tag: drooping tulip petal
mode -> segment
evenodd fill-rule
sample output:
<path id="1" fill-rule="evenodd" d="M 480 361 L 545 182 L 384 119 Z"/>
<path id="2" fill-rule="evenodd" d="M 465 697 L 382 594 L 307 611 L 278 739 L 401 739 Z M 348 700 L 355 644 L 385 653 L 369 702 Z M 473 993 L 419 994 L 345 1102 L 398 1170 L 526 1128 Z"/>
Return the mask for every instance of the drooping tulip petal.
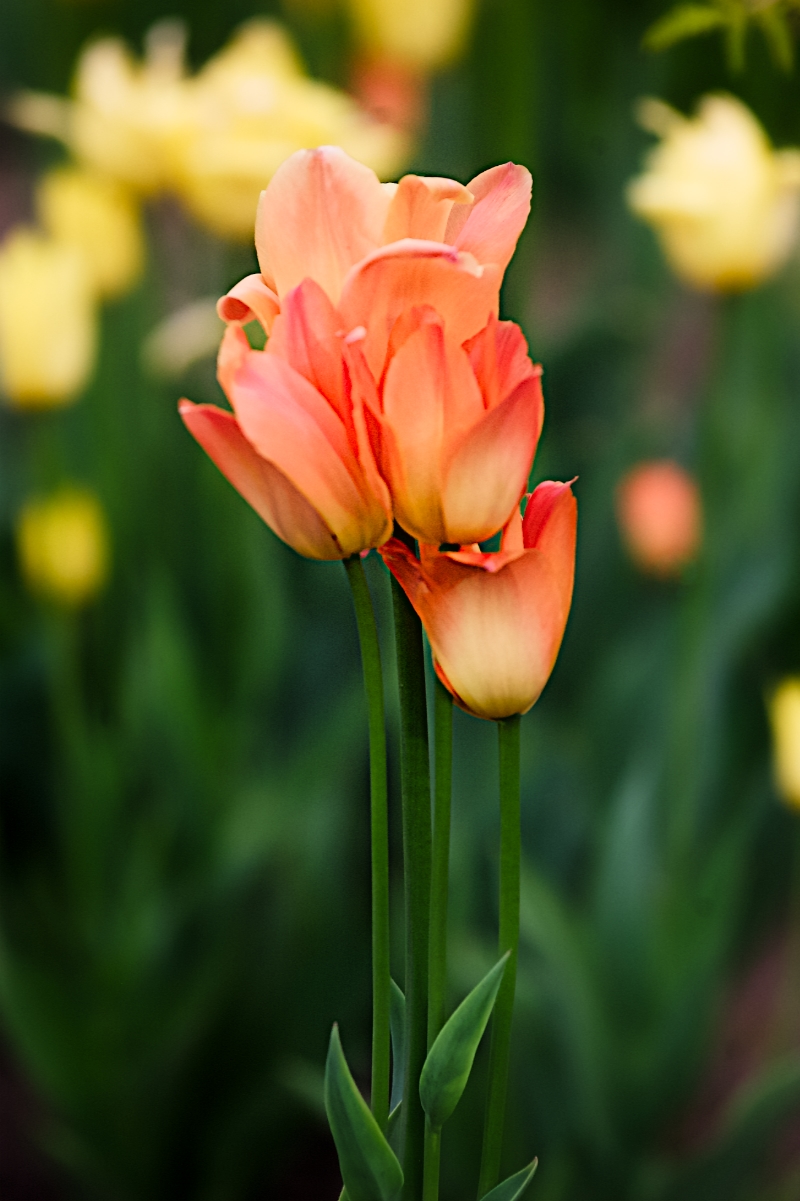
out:
<path id="1" fill-rule="evenodd" d="M 470 252 L 479 263 L 496 263 L 502 273 L 508 265 L 530 212 L 532 187 L 532 178 L 528 169 L 513 163 L 506 163 L 489 169 L 476 177 L 466 186 L 475 199 L 472 207 L 454 206 L 451 212 L 444 240 L 462 251 Z"/>
<path id="2" fill-rule="evenodd" d="M 272 289 L 267 286 L 261 275 L 256 273 L 244 278 L 219 300 L 217 309 L 219 317 L 224 321 L 244 324 L 255 319 L 259 321 L 268 335 L 271 331 L 274 320 L 280 309 L 280 301 Z"/>
<path id="3" fill-rule="evenodd" d="M 542 426 L 543 404 L 540 373 L 523 381 L 510 396 L 489 412 L 454 448 L 445 469 L 442 487 L 442 500 L 448 541 L 462 543 L 482 540 L 491 536 L 507 521 L 509 513 L 523 495 Z"/>
<path id="4" fill-rule="evenodd" d="M 383 233 L 383 242 L 387 244 L 406 238 L 439 242 L 444 242 L 448 220 L 454 204 L 468 207 L 473 201 L 472 194 L 461 184 L 456 181 L 444 178 L 407 175 L 400 180 L 390 204 Z"/>
<path id="5" fill-rule="evenodd" d="M 233 415 L 212 405 L 195 405 L 188 401 L 181 401 L 180 413 L 187 427 L 225 477 L 280 538 L 302 555 L 316 559 L 331 560 L 342 557 L 339 546 L 317 511 L 271 461 L 263 459 L 243 435 Z"/>
<path id="6" fill-rule="evenodd" d="M 391 196 L 372 171 L 354 160 L 337 147 L 326 146 L 315 150 L 297 151 L 279 167 L 260 199 L 256 224 L 256 245 L 262 274 L 275 280 L 277 292 L 281 297 L 307 277 L 313 278 L 336 304 L 346 275 L 355 264 L 380 246 Z"/>
<path id="7" fill-rule="evenodd" d="M 554 666 L 570 607 L 563 602 L 571 593 L 574 564 L 576 508 L 573 501 L 566 504 L 566 494 L 557 500 L 542 533 L 539 547 L 488 554 L 468 552 L 437 554 L 427 547 L 423 560 L 417 560 L 403 543 L 393 538 L 380 552 L 421 618 L 432 646 L 437 672 L 458 703 L 476 716 L 496 720 L 527 711 L 536 701 Z"/>
<path id="8" fill-rule="evenodd" d="M 494 265 L 480 266 L 470 254 L 460 254 L 440 244 L 406 239 L 377 251 L 355 266 L 345 282 L 338 308 L 347 327 L 365 326 L 366 334 L 364 350 L 367 361 L 376 378 L 380 377 L 392 328 L 396 320 L 405 309 L 421 305 L 432 305 L 442 318 L 448 336 L 460 344 L 475 336 L 497 309 L 501 273 Z"/>

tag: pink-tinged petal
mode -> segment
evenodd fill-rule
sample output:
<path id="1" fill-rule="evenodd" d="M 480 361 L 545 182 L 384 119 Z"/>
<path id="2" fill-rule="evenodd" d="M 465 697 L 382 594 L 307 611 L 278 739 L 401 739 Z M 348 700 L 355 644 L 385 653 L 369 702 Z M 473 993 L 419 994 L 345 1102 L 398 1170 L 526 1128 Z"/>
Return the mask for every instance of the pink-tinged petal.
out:
<path id="1" fill-rule="evenodd" d="M 522 382 L 508 398 L 493 409 L 462 439 L 446 467 L 443 486 L 443 507 L 447 534 L 442 540 L 461 544 L 489 538 L 506 524 L 512 511 L 524 493 L 542 425 L 543 406 L 540 376 L 537 374 Z"/>
<path id="2" fill-rule="evenodd" d="M 351 335 L 344 340 L 345 381 L 352 426 L 355 436 L 358 459 L 362 469 L 368 490 L 376 497 L 383 508 L 390 527 L 393 523 L 391 495 L 385 481 L 379 473 L 377 463 L 380 450 L 380 434 L 381 422 L 377 389 L 375 382 L 366 364 L 361 346 L 362 338 Z"/>
<path id="3" fill-rule="evenodd" d="M 532 363 L 528 354 L 528 345 L 519 327 L 514 322 L 500 322 L 493 315 L 482 331 L 464 345 L 482 392 L 486 409 L 490 409 L 510 395 L 520 383 L 542 369 Z"/>
<path id="4" fill-rule="evenodd" d="M 418 305 L 403 311 L 394 323 L 389 339 L 386 360 L 387 365 L 409 337 L 424 325 L 442 325 L 442 320 L 438 312 L 430 305 Z"/>
<path id="5" fill-rule="evenodd" d="M 297 151 L 280 166 L 260 198 L 256 223 L 256 245 L 262 273 L 275 279 L 277 293 L 281 297 L 307 277 L 313 278 L 336 304 L 345 276 L 352 267 L 381 244 L 391 193 L 383 188 L 374 172 L 351 158 L 337 147 L 326 146 L 318 149 Z"/>
<path id="6" fill-rule="evenodd" d="M 260 274 L 253 274 L 243 279 L 218 301 L 217 310 L 219 317 L 227 323 L 245 324 L 255 319 L 259 321 L 268 335 L 271 331 L 274 320 L 280 310 L 280 302 L 277 295 L 265 283 Z"/>
<path id="7" fill-rule="evenodd" d="M 267 353 L 279 355 L 330 401 L 337 413 L 344 419 L 345 404 L 341 330 L 341 320 L 326 294 L 314 280 L 307 279 L 285 296 L 280 316 L 276 318 L 271 337 L 267 346 Z"/>
<path id="8" fill-rule="evenodd" d="M 233 415 L 211 405 L 195 405 L 185 400 L 180 403 L 179 410 L 187 428 L 232 485 L 279 537 L 303 556 L 330 561 L 341 557 L 341 552 L 331 532 L 314 508 L 273 464 L 263 459 L 243 435 Z"/>
<path id="9" fill-rule="evenodd" d="M 225 330 L 218 353 L 217 362 L 217 378 L 226 395 L 230 398 L 230 389 L 233 378 L 243 365 L 247 357 L 252 351 L 246 335 L 240 326 L 232 325 Z"/>
<path id="10" fill-rule="evenodd" d="M 531 207 L 532 178 L 527 168 L 509 162 L 484 171 L 466 186 L 476 199 L 470 209 L 456 207 L 452 210 L 444 239 L 460 250 L 468 251 L 481 263 L 496 263 L 504 271 L 513 255 L 519 237 L 526 223 Z"/>
<path id="11" fill-rule="evenodd" d="M 404 310 L 423 305 L 433 306 L 442 318 L 448 337 L 460 344 L 473 337 L 486 323 L 498 305 L 500 272 L 493 264 L 482 268 L 470 254 L 460 254 L 440 244 L 406 239 L 379 250 L 354 267 L 344 284 L 339 307 L 346 329 L 364 325 L 366 329 L 365 353 L 368 364 L 377 379 L 382 374 L 388 341 L 395 322 Z"/>
<path id="12" fill-rule="evenodd" d="M 543 553 L 550 564 L 559 587 L 565 622 L 571 603 L 574 579 L 577 523 L 577 503 L 569 484 L 549 481 L 539 485 L 532 495 L 527 507 L 523 521 L 523 536 L 526 547 L 534 547 Z"/>
<path id="13" fill-rule="evenodd" d="M 253 351 L 232 380 L 230 396 L 242 432 L 262 457 L 274 463 L 320 514 L 333 533 L 345 555 L 375 544 L 388 534 L 386 516 L 380 504 L 366 490 L 362 472 L 350 446 L 343 423 L 321 395 L 309 382 L 278 356 Z"/>
<path id="14" fill-rule="evenodd" d="M 406 238 L 422 239 L 437 242 L 445 242 L 444 234 L 453 205 L 470 206 L 473 200 L 472 194 L 461 184 L 456 181 L 444 178 L 407 175 L 400 180 L 389 208 L 383 233 L 383 243 L 387 244 Z"/>

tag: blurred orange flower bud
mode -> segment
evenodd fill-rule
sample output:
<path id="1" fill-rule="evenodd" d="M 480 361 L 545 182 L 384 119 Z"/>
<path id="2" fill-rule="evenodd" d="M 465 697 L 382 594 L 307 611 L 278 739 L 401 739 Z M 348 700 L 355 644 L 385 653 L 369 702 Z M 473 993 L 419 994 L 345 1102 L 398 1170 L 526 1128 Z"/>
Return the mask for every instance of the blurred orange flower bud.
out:
<path id="1" fill-rule="evenodd" d="M 781 796 L 793 807 L 800 808 L 800 677 L 787 677 L 777 688 L 769 701 L 769 709 L 773 738 L 773 757 L 776 786 Z"/>
<path id="2" fill-rule="evenodd" d="M 745 105 L 731 96 L 705 96 L 695 118 L 686 118 L 658 100 L 644 101 L 640 111 L 642 123 L 662 137 L 661 144 L 651 152 L 645 173 L 630 183 L 627 200 L 635 213 L 655 228 L 671 266 L 679 276 L 696 288 L 729 291 L 751 288 L 777 271 L 787 260 L 797 240 L 800 211 L 800 153 L 796 150 L 773 151 L 759 122 Z"/>
<path id="3" fill-rule="evenodd" d="M 53 238 L 62 243 L 75 246 L 84 257 L 92 286 L 98 295 L 113 296 L 122 294 L 134 284 L 141 272 L 144 258 L 144 242 L 138 209 L 128 190 L 109 179 L 78 168 L 60 168 L 46 174 L 37 187 L 37 208 L 42 225 Z"/>
<path id="4" fill-rule="evenodd" d="M 640 463 L 626 474 L 617 486 L 617 515 L 621 533 L 632 558 L 644 572 L 661 577 L 676 575 L 695 558 L 701 544 L 702 532 L 702 509 L 700 495 L 694 479 L 678 464 L 670 460 Z"/>
<path id="5" fill-rule="evenodd" d="M 109 543 L 106 520 L 98 500 L 92 493 L 74 488 L 66 488 L 47 498 L 28 501 L 17 520 L 16 536 L 19 559 L 22 573 L 30 589 L 64 605 L 77 606 L 89 600 L 99 592 L 105 583 L 108 575 Z"/>
<path id="6" fill-rule="evenodd" d="M 27 228 L 17 228 L 0 245 L 0 380 L 9 403 L 21 408 L 47 408 L 70 403 L 85 386 L 94 367 L 96 344 L 96 318 L 94 292 L 84 256 L 74 245 L 62 243 Z"/>
<path id="7" fill-rule="evenodd" d="M 572 598 L 575 558 L 577 506 L 569 484 L 541 483 L 529 499 L 523 520 L 517 509 L 505 529 L 499 553 L 482 553 L 478 547 L 440 554 L 433 547 L 422 547 L 419 561 L 403 542 L 393 538 L 380 552 L 423 622 L 432 648 L 437 674 L 461 707 L 479 718 L 497 720 L 528 711 L 538 698 L 553 669 L 565 629 Z"/>

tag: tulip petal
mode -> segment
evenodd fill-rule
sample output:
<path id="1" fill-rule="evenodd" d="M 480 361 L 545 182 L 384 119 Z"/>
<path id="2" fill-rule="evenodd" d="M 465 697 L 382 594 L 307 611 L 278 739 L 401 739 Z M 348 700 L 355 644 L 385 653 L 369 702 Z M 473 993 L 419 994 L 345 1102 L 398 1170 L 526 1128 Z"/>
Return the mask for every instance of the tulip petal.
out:
<path id="1" fill-rule="evenodd" d="M 386 524 L 386 517 L 379 503 L 366 492 L 363 475 L 351 448 L 343 423 L 317 390 L 279 356 L 252 351 L 230 386 L 230 398 L 242 431 L 261 456 L 274 463 L 324 518 L 345 555 L 376 544 Z"/>
<path id="2" fill-rule="evenodd" d="M 266 353 L 279 355 L 316 388 L 333 406 L 338 414 L 344 419 L 345 407 L 342 342 L 339 336 L 341 321 L 325 292 L 314 280 L 307 279 L 284 297 L 281 313 L 276 319 Z"/>
<path id="3" fill-rule="evenodd" d="M 521 383 L 509 397 L 492 410 L 462 439 L 445 470 L 443 486 L 443 506 L 447 536 L 444 540 L 461 543 L 485 540 L 506 524 L 513 509 L 524 494 L 543 420 L 543 405 L 540 371 Z"/>
<path id="4" fill-rule="evenodd" d="M 437 243 L 405 239 L 377 251 L 355 266 L 343 286 L 339 309 L 346 328 L 364 326 L 367 331 L 364 350 L 368 365 L 377 379 L 382 373 L 388 341 L 395 322 L 405 309 L 423 305 L 433 306 L 442 318 L 448 337 L 460 344 L 477 334 L 497 308 L 501 275 L 496 265 L 481 267 L 470 254 L 461 254 Z"/>
<path id="5" fill-rule="evenodd" d="M 499 321 L 493 314 L 484 329 L 466 343 L 464 348 L 468 355 L 483 395 L 486 408 L 490 409 L 509 396 L 522 381 L 530 377 L 537 370 L 528 355 L 528 346 L 520 328 L 513 322 Z"/>
<path id="6" fill-rule="evenodd" d="M 445 242 L 445 231 L 454 203 L 467 207 L 473 200 L 471 193 L 461 184 L 456 181 L 444 178 L 407 175 L 400 180 L 389 207 L 383 234 L 384 245 L 406 238 Z"/>
<path id="7" fill-rule="evenodd" d="M 239 325 L 231 325 L 225 331 L 219 349 L 217 359 L 217 378 L 225 394 L 229 397 L 232 380 L 251 352 L 251 348 L 244 330 Z"/>
<path id="8" fill-rule="evenodd" d="M 195 405 L 185 400 L 180 403 L 179 410 L 187 428 L 232 485 L 282 540 L 306 557 L 327 560 L 341 558 L 341 552 L 331 532 L 313 507 L 277 468 L 258 454 L 242 433 L 233 415 L 212 405 Z"/>
<path id="9" fill-rule="evenodd" d="M 495 263 L 504 271 L 513 255 L 517 242 L 529 215 L 531 203 L 532 178 L 527 168 L 511 163 L 493 167 L 479 175 L 466 186 L 476 199 L 470 209 L 458 205 L 452 209 L 444 239 L 460 250 L 469 252 L 481 263 Z"/>
<path id="10" fill-rule="evenodd" d="M 244 324 L 255 319 L 259 321 L 267 334 L 271 332 L 273 322 L 281 307 L 278 297 L 265 283 L 260 274 L 253 274 L 243 279 L 218 301 L 217 310 L 219 317 L 227 323 L 234 323 Z"/>
<path id="11" fill-rule="evenodd" d="M 539 485 L 534 491 L 528 503 L 523 521 L 523 538 L 526 547 L 534 547 L 542 552 L 550 563 L 559 587 L 565 622 L 571 604 L 574 576 L 577 523 L 577 504 L 569 483 L 548 481 Z"/>
<path id="12" fill-rule="evenodd" d="M 256 244 L 260 266 L 264 275 L 274 278 L 277 292 L 281 297 L 307 277 L 315 279 L 335 304 L 338 300 L 343 281 L 352 267 L 381 244 L 391 193 L 382 186 L 373 171 L 354 160 L 337 147 L 327 146 L 312 150 L 301 150 L 292 155 L 279 167 L 259 201 L 256 225 Z"/>

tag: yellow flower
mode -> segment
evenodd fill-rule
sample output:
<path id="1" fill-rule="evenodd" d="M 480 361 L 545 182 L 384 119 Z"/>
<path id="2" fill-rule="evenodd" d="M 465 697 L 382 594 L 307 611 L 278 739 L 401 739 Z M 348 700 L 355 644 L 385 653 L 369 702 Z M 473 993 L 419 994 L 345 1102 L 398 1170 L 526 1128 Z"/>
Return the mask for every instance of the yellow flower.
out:
<path id="1" fill-rule="evenodd" d="M 84 257 L 92 285 L 99 295 L 116 296 L 128 290 L 140 275 L 144 256 L 144 245 L 138 209 L 128 190 L 111 180 L 79 168 L 61 168 L 44 175 L 37 188 L 37 207 L 41 223 L 50 235 L 59 242 L 75 246 Z"/>
<path id="2" fill-rule="evenodd" d="M 472 0 L 349 0 L 349 5 L 362 41 L 372 54 L 424 70 L 429 70 L 446 65 L 461 53 L 469 30 L 473 7 Z"/>
<path id="3" fill-rule="evenodd" d="M 9 402 L 20 408 L 47 408 L 68 403 L 83 389 L 93 369 L 96 349 L 96 312 L 91 282 L 83 256 L 73 245 L 64 244 L 28 228 L 17 227 L 0 247 L 0 382 Z"/>
<path id="4" fill-rule="evenodd" d="M 90 492 L 73 488 L 65 488 L 48 498 L 29 501 L 19 515 L 16 530 L 17 549 L 22 573 L 31 590 L 65 605 L 76 606 L 88 601 L 100 591 L 107 579 L 109 562 L 109 542 L 105 516 L 97 498 Z"/>
<path id="5" fill-rule="evenodd" d="M 777 271 L 788 258 L 796 241 L 800 211 L 800 150 L 773 151 L 764 131 L 748 108 L 733 97 L 718 95 L 703 98 L 696 117 L 689 119 L 657 100 L 645 101 L 641 109 L 641 123 L 663 138 L 650 155 L 645 173 L 630 183 L 627 200 L 634 212 L 655 228 L 668 261 L 678 275 L 697 288 L 732 292 L 753 287 Z"/>
<path id="6" fill-rule="evenodd" d="M 287 35 L 277 24 L 258 18 L 245 25 L 219 54 L 212 58 L 188 86 L 193 125 L 176 156 L 174 186 L 193 215 L 222 237 L 251 238 L 258 197 L 280 164 L 296 150 L 334 143 L 384 177 L 396 175 L 406 153 L 406 140 L 397 130 L 369 118 L 348 95 L 308 78 Z"/>
<path id="7" fill-rule="evenodd" d="M 800 808 L 800 677 L 787 677 L 777 688 L 768 704 L 773 734 L 773 750 L 775 779 L 778 790 L 784 799 L 794 807 Z"/>

